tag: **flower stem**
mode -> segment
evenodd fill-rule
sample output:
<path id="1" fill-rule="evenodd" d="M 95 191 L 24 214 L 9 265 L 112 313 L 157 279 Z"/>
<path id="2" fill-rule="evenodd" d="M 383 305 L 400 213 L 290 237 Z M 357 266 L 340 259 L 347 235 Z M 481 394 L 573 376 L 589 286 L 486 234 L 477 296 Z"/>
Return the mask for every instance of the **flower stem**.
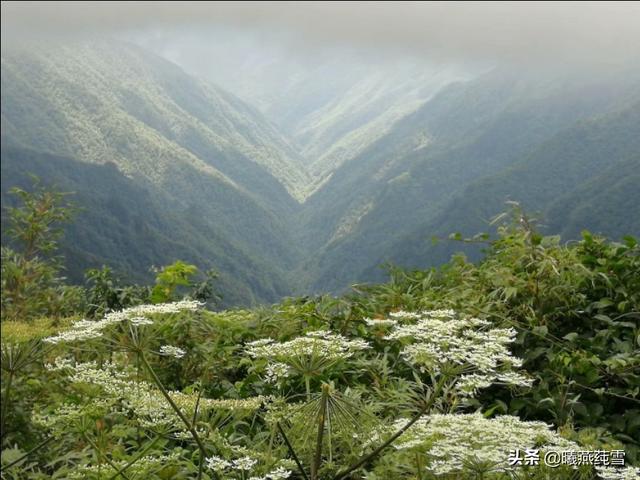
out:
<path id="1" fill-rule="evenodd" d="M 327 384 L 323 384 L 322 389 L 322 395 L 320 401 L 320 410 L 318 414 L 318 426 L 316 444 L 316 449 L 313 461 L 311 467 L 311 480 L 318 480 L 318 472 L 320 467 L 322 451 L 325 422 L 327 403 L 329 392 L 329 387 Z"/>
<path id="2" fill-rule="evenodd" d="M 299 459 L 295 452 L 279 422 L 276 425 L 285 442 L 286 445 L 304 479 L 309 480 L 307 475 L 299 460 Z"/>
<path id="3" fill-rule="evenodd" d="M 2 413 L 0 433 L 0 437 L 4 440 L 6 433 L 6 424 L 8 409 L 10 402 L 10 398 L 13 379 L 14 374 L 14 370 L 10 369 L 8 372 L 8 376 L 4 397 L 2 403 Z"/>
<path id="4" fill-rule="evenodd" d="M 113 475 L 109 480 L 114 480 L 139 460 L 152 448 L 153 448 L 158 441 L 161 437 L 158 436 L 143 449 L 135 458 L 130 461 Z"/>
<path id="5" fill-rule="evenodd" d="M 127 480 L 131 480 L 124 473 L 123 471 L 119 471 L 118 466 L 114 462 L 108 458 L 106 454 L 101 451 L 97 444 L 90 439 L 87 434 L 83 434 L 83 436 L 87 442 L 88 442 L 98 455 L 98 456 L 103 458 L 114 470 L 118 472 L 120 476 Z"/>
<path id="6" fill-rule="evenodd" d="M 187 428 L 188 429 L 199 448 L 201 456 L 200 461 L 200 465 L 204 463 L 206 455 L 206 450 L 196 430 L 168 393 L 157 375 L 146 359 L 144 353 L 140 352 L 140 357 L 143 364 L 157 386 L 169 404 Z M 200 466 L 198 475 L 199 480 L 202 476 L 202 469 Z M 215 479 L 218 475 L 214 473 Z"/>
<path id="7" fill-rule="evenodd" d="M 308 375 L 304 375 L 305 387 L 307 399 L 307 401 L 309 401 L 311 396 L 310 382 L 310 378 Z"/>

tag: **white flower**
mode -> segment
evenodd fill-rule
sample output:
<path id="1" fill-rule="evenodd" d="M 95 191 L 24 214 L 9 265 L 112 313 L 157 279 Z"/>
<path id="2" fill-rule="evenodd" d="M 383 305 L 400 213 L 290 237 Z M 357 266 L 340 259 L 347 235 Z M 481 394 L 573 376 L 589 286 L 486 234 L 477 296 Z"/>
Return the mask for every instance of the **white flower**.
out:
<path id="1" fill-rule="evenodd" d="M 179 452 L 175 452 L 168 455 L 155 456 L 147 455 L 140 458 L 134 463 L 129 465 L 127 460 L 112 461 L 112 465 L 103 464 L 97 465 L 76 465 L 73 472 L 66 477 L 70 480 L 84 480 L 87 478 L 100 478 L 106 475 L 111 476 L 117 475 L 118 471 L 126 467 L 127 472 L 132 473 L 137 478 L 147 478 L 151 475 L 153 470 L 169 465 L 178 461 L 180 456 Z"/>
<path id="2" fill-rule="evenodd" d="M 149 325 L 153 324 L 153 321 L 145 317 L 141 316 L 138 316 L 130 318 L 130 321 L 132 325 L 137 326 Z"/>
<path id="3" fill-rule="evenodd" d="M 315 331 L 289 341 L 280 343 L 273 342 L 265 343 L 259 343 L 253 342 L 247 345 L 246 351 L 252 358 L 271 358 L 276 359 L 287 364 L 290 359 L 308 356 L 314 356 L 332 360 L 336 360 L 349 358 L 357 351 L 369 348 L 369 344 L 361 339 L 350 340 L 343 336 L 326 331 Z"/>
<path id="4" fill-rule="evenodd" d="M 543 451 L 549 449 L 578 450 L 579 446 L 563 438 L 542 422 L 525 422 L 513 416 L 504 416 L 488 419 L 478 412 L 471 414 L 443 414 L 425 415 L 406 431 L 395 446 L 398 451 L 418 447 L 422 452 L 426 446 L 426 454 L 429 461 L 427 468 L 435 475 L 443 475 L 462 472 L 468 464 L 482 465 L 489 471 L 509 471 L 508 455 L 510 450 L 536 448 Z M 408 420 L 400 419 L 387 432 L 395 431 L 405 425 Z"/>
<path id="5" fill-rule="evenodd" d="M 364 322 L 365 322 L 367 326 L 374 327 L 386 327 L 395 326 L 397 325 L 397 321 L 392 319 L 376 319 L 364 318 Z"/>
<path id="6" fill-rule="evenodd" d="M 597 466 L 596 469 L 599 477 L 603 480 L 640 480 L 640 467 L 634 467 L 630 466 L 620 469 L 612 467 L 607 467 Z"/>
<path id="7" fill-rule="evenodd" d="M 232 461 L 232 465 L 234 469 L 245 471 L 249 471 L 256 465 L 258 461 L 248 456 L 246 456 Z"/>
<path id="8" fill-rule="evenodd" d="M 292 471 L 288 470 L 284 467 L 280 466 L 266 474 L 266 478 L 270 479 L 271 480 L 279 480 L 286 479 L 290 477 L 292 473 Z"/>
<path id="9" fill-rule="evenodd" d="M 205 303 L 189 300 L 185 300 L 177 302 L 160 304 L 154 304 L 135 306 L 119 311 L 111 312 L 105 315 L 101 320 L 95 321 L 81 320 L 73 324 L 70 329 L 59 333 L 58 335 L 46 338 L 43 341 L 54 344 L 86 340 L 102 337 L 104 329 L 111 325 L 119 323 L 125 320 L 131 320 L 134 325 L 138 325 L 134 321 L 142 322 L 141 318 L 147 315 L 177 313 L 183 311 L 194 311 L 202 307 Z"/>
<path id="10" fill-rule="evenodd" d="M 456 391 L 463 396 L 473 396 L 479 389 L 487 387 L 494 383 L 526 387 L 531 385 L 531 380 L 511 370 L 521 366 L 522 360 L 512 355 L 508 347 L 515 339 L 517 332 L 512 328 L 488 328 L 491 324 L 486 320 L 470 317 L 459 318 L 452 310 L 437 310 L 412 314 L 401 312 L 402 318 L 410 318 L 413 322 L 394 327 L 384 338 L 404 343 L 401 354 L 404 359 L 422 370 L 438 375 L 445 371 L 459 377 Z"/>
<path id="11" fill-rule="evenodd" d="M 266 369 L 265 382 L 275 384 L 280 380 L 289 376 L 289 367 L 287 364 L 279 362 L 275 362 L 269 364 Z"/>
<path id="12" fill-rule="evenodd" d="M 207 467 L 213 470 L 218 471 L 222 471 L 226 469 L 231 467 L 232 463 L 220 457 L 216 456 L 212 456 L 205 459 Z"/>
<path id="13" fill-rule="evenodd" d="M 265 338 L 267 339 L 260 339 L 250 342 L 247 343 L 246 346 L 251 347 L 257 347 L 262 346 L 273 343 L 275 341 L 274 340 L 270 338 Z"/>
<path id="14" fill-rule="evenodd" d="M 58 371 L 63 370 L 69 368 L 73 368 L 74 364 L 72 359 L 60 357 L 56 357 L 53 364 L 49 363 L 45 364 L 45 369 L 51 371 Z"/>
<path id="15" fill-rule="evenodd" d="M 165 399 L 160 391 L 147 382 L 133 380 L 134 373 L 123 369 L 118 365 L 112 362 L 105 362 L 100 369 L 95 362 L 79 363 L 74 365 L 63 359 L 56 359 L 55 364 L 47 366 L 51 370 L 69 371 L 69 380 L 74 383 L 83 383 L 95 385 L 102 389 L 102 399 L 106 402 L 114 403 L 118 401 L 126 408 L 142 427 L 155 429 L 159 428 L 170 427 L 183 430 L 184 426 L 178 416 Z M 178 407 L 189 416 L 193 415 L 197 405 L 200 412 L 207 412 L 215 410 L 224 410 L 232 412 L 240 412 L 255 411 L 272 398 L 260 396 L 243 399 L 213 399 L 200 397 L 196 394 L 188 394 L 172 391 L 169 394 Z M 69 411 L 54 414 L 61 418 L 73 412 Z M 89 406 L 97 405 L 95 398 Z M 74 406 L 75 411 L 79 408 Z"/>
<path id="16" fill-rule="evenodd" d="M 178 347 L 169 345 L 164 345 L 160 347 L 160 354 L 167 356 L 171 356 L 176 358 L 179 359 L 185 356 L 186 352 Z"/>
<path id="17" fill-rule="evenodd" d="M 472 374 L 464 375 L 460 377 L 456 385 L 458 392 L 464 395 L 472 396 L 476 394 L 478 390 L 489 387 L 493 382 L 493 377 L 484 375 Z"/>

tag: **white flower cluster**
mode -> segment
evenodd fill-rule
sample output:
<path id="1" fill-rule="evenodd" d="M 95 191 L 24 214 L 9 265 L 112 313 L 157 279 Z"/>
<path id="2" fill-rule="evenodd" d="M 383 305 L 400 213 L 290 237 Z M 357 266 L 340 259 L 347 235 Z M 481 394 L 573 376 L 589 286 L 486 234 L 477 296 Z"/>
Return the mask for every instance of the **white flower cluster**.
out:
<path id="1" fill-rule="evenodd" d="M 160 354 L 166 356 L 171 356 L 175 358 L 179 359 L 185 356 L 186 352 L 182 349 L 178 347 L 169 345 L 164 345 L 160 347 Z"/>
<path id="2" fill-rule="evenodd" d="M 282 480 L 286 479 L 290 477 L 292 473 L 292 471 L 285 468 L 281 466 L 274 469 L 269 472 L 263 476 L 258 477 L 256 476 L 251 477 L 247 480 Z"/>
<path id="3" fill-rule="evenodd" d="M 419 312 L 400 311 L 390 312 L 389 315 L 391 318 L 399 320 L 418 320 L 425 317 L 443 319 L 453 318 L 457 315 L 455 311 L 450 309 L 439 309 L 437 310 L 431 310 Z"/>
<path id="4" fill-rule="evenodd" d="M 219 473 L 224 472 L 227 476 L 235 470 L 242 473 L 251 471 L 256 467 L 258 460 L 250 456 L 246 456 L 232 460 L 227 460 L 218 456 L 212 456 L 205 459 L 207 467 Z M 289 478 L 292 472 L 284 467 L 280 466 L 261 476 L 255 476 L 249 477 L 249 480 L 283 480 Z"/>
<path id="5" fill-rule="evenodd" d="M 597 466 L 596 469 L 599 477 L 603 480 L 640 480 L 640 467 L 626 466 L 628 467 L 622 468 L 607 467 Z"/>
<path id="6" fill-rule="evenodd" d="M 287 364 L 279 362 L 275 362 L 269 364 L 266 369 L 265 380 L 267 383 L 276 384 L 282 379 L 289 377 L 290 371 L 289 367 Z"/>
<path id="7" fill-rule="evenodd" d="M 267 358 L 276 359 L 284 362 L 288 359 L 299 357 L 312 356 L 333 360 L 345 359 L 351 357 L 355 352 L 369 348 L 369 344 L 361 339 L 350 340 L 343 336 L 326 331 L 315 331 L 286 342 L 279 343 L 269 339 L 260 340 L 247 344 L 246 353 L 253 358 Z"/>
<path id="8" fill-rule="evenodd" d="M 464 471 L 467 465 L 481 465 L 488 471 L 506 471 L 512 468 L 508 461 L 510 450 L 535 448 L 542 450 L 579 450 L 578 445 L 563 438 L 542 422 L 525 422 L 514 416 L 500 416 L 488 419 L 478 412 L 471 414 L 442 414 L 426 415 L 422 417 L 400 437 L 400 442 L 394 446 L 399 450 L 418 448 L 420 452 L 426 451 L 429 470 L 436 475 L 441 475 Z M 406 424 L 407 419 L 399 419 L 389 431 L 395 431 Z"/>
<path id="9" fill-rule="evenodd" d="M 153 471 L 171 464 L 179 460 L 180 454 L 176 452 L 168 455 L 152 456 L 151 455 L 143 456 L 127 468 L 127 474 L 142 478 L 146 477 Z M 70 480 L 83 480 L 94 477 L 107 478 L 117 473 L 117 471 L 114 466 L 120 469 L 128 464 L 127 460 L 113 461 L 113 465 L 104 464 L 96 465 L 79 465 L 74 468 L 74 472 L 67 477 Z"/>
<path id="10" fill-rule="evenodd" d="M 55 344 L 63 342 L 68 342 L 81 341 L 101 337 L 105 328 L 113 324 L 121 323 L 126 320 L 130 320 L 132 324 L 138 326 L 153 323 L 145 316 L 157 314 L 168 314 L 177 313 L 183 311 L 194 311 L 205 305 L 201 302 L 189 300 L 185 300 L 177 302 L 160 304 L 151 304 L 132 307 L 123 310 L 108 313 L 103 319 L 97 321 L 81 320 L 74 323 L 69 330 L 61 332 L 54 336 L 43 339 L 45 342 Z"/>
<path id="11" fill-rule="evenodd" d="M 153 324 L 153 320 L 150 319 L 146 317 L 141 316 L 137 316 L 135 317 L 131 317 L 130 320 L 131 324 L 135 326 L 140 326 L 149 325 Z"/>
<path id="12" fill-rule="evenodd" d="M 95 362 L 80 363 L 73 365 L 70 361 L 63 359 L 56 359 L 55 363 L 46 367 L 50 370 L 66 370 L 70 371 L 69 380 L 74 383 L 85 383 L 99 386 L 110 398 L 120 399 L 125 408 L 134 413 L 141 426 L 153 428 L 163 426 L 182 429 L 183 425 L 160 391 L 147 382 L 132 380 L 130 373 L 120 368 L 115 363 L 109 362 L 104 363 L 100 369 Z M 197 404 L 199 412 L 218 410 L 226 410 L 234 412 L 255 411 L 265 403 L 270 401 L 270 397 L 261 396 L 244 399 L 209 399 L 174 391 L 169 393 L 172 399 L 180 409 L 188 415 L 193 415 Z M 58 416 L 65 412 L 56 412 Z"/>
<path id="13" fill-rule="evenodd" d="M 114 408 L 115 401 L 111 398 L 99 398 L 86 405 L 67 403 L 60 405 L 52 412 L 47 414 L 38 412 L 34 413 L 32 419 L 34 424 L 38 425 L 48 430 L 55 436 L 62 436 L 73 430 L 81 425 L 83 419 L 87 418 L 91 418 L 95 419 L 102 418 Z"/>
<path id="14" fill-rule="evenodd" d="M 388 327 L 395 326 L 398 324 L 397 320 L 389 319 L 377 319 L 365 318 L 363 319 L 366 325 L 370 327 Z"/>
<path id="15" fill-rule="evenodd" d="M 478 389 L 485 388 L 494 383 L 498 383 L 519 386 L 530 386 L 532 381 L 525 376 L 510 370 L 521 366 L 522 360 L 511 355 L 508 347 L 515 339 L 516 329 L 488 328 L 491 324 L 485 320 L 471 317 L 459 318 L 451 310 L 437 310 L 411 315 L 405 312 L 401 313 L 404 318 L 412 318 L 416 322 L 395 327 L 384 339 L 409 342 L 402 348 L 402 356 L 409 362 L 431 373 L 438 374 L 448 367 L 454 367 L 459 377 L 456 387 L 459 393 L 466 396 L 473 396 Z"/>

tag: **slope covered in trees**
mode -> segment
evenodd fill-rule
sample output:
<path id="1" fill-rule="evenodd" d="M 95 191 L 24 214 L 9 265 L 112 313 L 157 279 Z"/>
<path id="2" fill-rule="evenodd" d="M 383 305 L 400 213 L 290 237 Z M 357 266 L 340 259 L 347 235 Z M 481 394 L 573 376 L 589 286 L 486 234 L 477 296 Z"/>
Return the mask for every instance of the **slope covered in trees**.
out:
<path id="1" fill-rule="evenodd" d="M 286 222 L 299 207 L 294 197 L 306 180 L 297 155 L 272 125 L 255 110 L 225 92 L 190 77 L 173 64 L 131 45 L 94 44 L 69 47 L 57 46 L 2 52 L 2 168 L 3 204 L 7 204 L 6 190 L 15 185 L 25 186 L 26 173 L 33 173 L 60 189 L 74 192 L 83 213 L 67 237 L 69 275 L 76 281 L 82 279 L 82 270 L 103 263 L 114 265 L 133 279 L 149 278 L 149 267 L 182 257 L 219 270 L 226 279 L 223 292 L 230 303 L 274 300 L 290 290 L 282 272 L 294 265 L 298 254 L 294 242 L 288 239 L 291 228 Z"/>
<path id="2" fill-rule="evenodd" d="M 584 193 L 587 184 L 600 181 L 602 188 L 610 189 L 608 180 L 613 172 L 627 167 L 633 175 L 620 185 L 627 188 L 609 203 L 604 193 L 598 198 L 608 213 L 595 219 L 585 218 L 581 228 L 592 227 L 613 235 L 636 234 L 639 213 L 633 181 L 639 165 L 638 157 L 640 81 L 632 75 L 621 80 L 608 79 L 610 89 L 601 88 L 603 80 L 567 78 L 532 77 L 524 78 L 503 72 L 493 72 L 477 80 L 449 87 L 418 111 L 401 122 L 386 136 L 334 174 L 333 180 L 306 202 L 303 214 L 307 222 L 305 242 L 320 252 L 304 266 L 312 272 L 311 279 L 316 289 L 337 288 L 354 281 L 376 278 L 377 266 L 388 261 L 399 261 L 408 266 L 436 265 L 446 260 L 453 251 L 447 245 L 431 246 L 431 236 L 442 237 L 460 229 L 470 234 L 486 229 L 487 222 L 509 200 L 520 201 L 527 209 L 544 213 L 546 222 L 556 225 L 579 208 L 577 204 L 591 201 Z M 559 230 L 571 238 L 577 234 L 576 227 Z M 572 203 L 567 196 L 566 212 L 561 198 L 575 192 Z M 428 146 L 422 146 L 417 139 L 430 138 Z"/>
<path id="3" fill-rule="evenodd" d="M 261 70 L 263 77 L 234 72 L 240 90 L 260 108 L 254 108 L 224 90 L 192 76 L 166 60 L 129 44 L 95 42 L 74 46 L 52 45 L 2 49 L 2 203 L 10 206 L 7 190 L 14 185 L 27 186 L 30 172 L 59 189 L 74 192 L 81 211 L 63 243 L 69 277 L 80 282 L 86 269 L 108 264 L 135 281 L 150 281 L 149 267 L 182 260 L 219 271 L 221 292 L 227 305 L 274 301 L 287 294 L 344 290 L 350 283 L 381 279 L 380 265 L 389 261 L 413 268 L 443 263 L 458 246 L 429 241 L 459 230 L 469 235 L 486 229 L 486 222 L 510 200 L 520 202 L 526 210 L 540 212 L 549 232 L 576 239 L 583 227 L 615 237 L 640 233 L 638 203 L 640 76 L 637 70 L 571 73 L 497 69 L 463 82 L 455 69 L 427 70 L 401 64 L 393 75 L 366 65 L 346 65 L 338 59 L 287 79 L 273 65 Z"/>

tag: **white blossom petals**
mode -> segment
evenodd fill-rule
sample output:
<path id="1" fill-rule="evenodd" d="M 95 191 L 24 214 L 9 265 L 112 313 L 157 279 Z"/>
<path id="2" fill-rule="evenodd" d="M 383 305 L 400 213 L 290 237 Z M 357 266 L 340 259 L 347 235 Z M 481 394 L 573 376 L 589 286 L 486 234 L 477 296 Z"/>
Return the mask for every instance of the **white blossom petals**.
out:
<path id="1" fill-rule="evenodd" d="M 184 357 L 186 353 L 184 350 L 178 347 L 170 345 L 164 345 L 160 347 L 160 354 L 166 356 L 170 356 L 179 359 Z"/>
<path id="2" fill-rule="evenodd" d="M 119 311 L 107 313 L 101 320 L 94 321 L 82 320 L 74 323 L 69 330 L 61 332 L 54 336 L 46 338 L 42 341 L 53 344 L 88 340 L 101 337 L 103 335 L 102 330 L 113 324 L 121 323 L 126 320 L 130 320 L 133 325 L 148 325 L 151 320 L 146 318 L 147 315 L 177 313 L 183 311 L 194 311 L 202 307 L 205 303 L 189 300 L 185 300 L 177 302 L 160 304 L 151 304 L 135 306 Z"/>

